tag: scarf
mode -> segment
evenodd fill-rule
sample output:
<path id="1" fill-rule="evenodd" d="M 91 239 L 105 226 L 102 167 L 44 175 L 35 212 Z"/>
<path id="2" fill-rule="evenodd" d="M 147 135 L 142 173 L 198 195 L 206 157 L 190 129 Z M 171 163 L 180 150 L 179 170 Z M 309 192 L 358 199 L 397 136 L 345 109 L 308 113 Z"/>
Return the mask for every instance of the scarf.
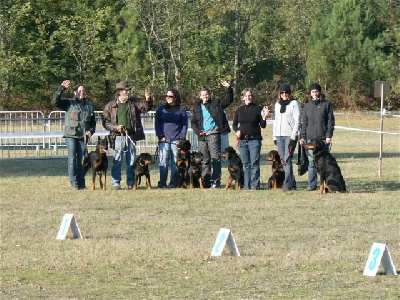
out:
<path id="1" fill-rule="evenodd" d="M 280 113 L 285 113 L 286 111 L 286 107 L 291 101 L 292 100 L 283 101 L 282 99 L 279 101 L 280 107 L 281 105 L 280 109 Z"/>

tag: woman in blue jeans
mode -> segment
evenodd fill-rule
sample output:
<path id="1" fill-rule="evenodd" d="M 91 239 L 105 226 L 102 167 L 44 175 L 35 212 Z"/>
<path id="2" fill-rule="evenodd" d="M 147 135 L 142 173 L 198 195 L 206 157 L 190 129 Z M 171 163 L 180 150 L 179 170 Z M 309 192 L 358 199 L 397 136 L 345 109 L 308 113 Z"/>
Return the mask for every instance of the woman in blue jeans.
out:
<path id="1" fill-rule="evenodd" d="M 186 139 L 186 135 L 188 127 L 188 118 L 186 109 L 181 105 L 181 100 L 179 92 L 175 89 L 169 89 L 166 94 L 165 104 L 158 107 L 155 116 L 155 128 L 156 134 L 159 140 L 159 161 L 160 179 L 158 183 L 159 188 L 167 188 L 168 169 L 171 168 L 171 173 L 169 185 L 170 188 L 176 188 L 177 184 L 178 170 L 176 166 L 178 150 L 176 144 L 178 140 Z"/>
<path id="2" fill-rule="evenodd" d="M 301 107 L 298 101 L 292 99 L 291 94 L 291 86 L 285 83 L 280 85 L 279 90 L 279 99 L 275 105 L 275 117 L 273 127 L 273 138 L 275 145 L 277 145 L 278 150 L 285 173 L 285 179 L 283 185 L 283 190 L 296 190 L 297 186 L 292 167 L 292 159 L 296 146 L 300 127 Z"/>
<path id="3" fill-rule="evenodd" d="M 266 128 L 266 119 L 269 113 L 268 107 L 262 107 L 253 103 L 253 93 L 250 88 L 246 88 L 241 92 L 241 97 L 244 102 L 244 104 L 237 109 L 234 116 L 233 125 L 233 130 L 235 131 L 239 144 L 240 156 L 243 164 L 244 172 L 244 189 L 260 190 L 260 155 L 262 143 L 262 139 L 261 128 Z"/>

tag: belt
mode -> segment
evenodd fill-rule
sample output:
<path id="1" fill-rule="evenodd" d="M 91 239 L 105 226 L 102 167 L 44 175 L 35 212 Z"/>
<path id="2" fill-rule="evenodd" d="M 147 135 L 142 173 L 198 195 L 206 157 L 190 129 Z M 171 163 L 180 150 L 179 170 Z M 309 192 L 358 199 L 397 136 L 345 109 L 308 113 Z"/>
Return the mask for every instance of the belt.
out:
<path id="1" fill-rule="evenodd" d="M 251 140 L 260 139 L 256 137 L 258 136 L 248 135 L 243 135 L 241 138 L 241 139 L 246 140 Z"/>

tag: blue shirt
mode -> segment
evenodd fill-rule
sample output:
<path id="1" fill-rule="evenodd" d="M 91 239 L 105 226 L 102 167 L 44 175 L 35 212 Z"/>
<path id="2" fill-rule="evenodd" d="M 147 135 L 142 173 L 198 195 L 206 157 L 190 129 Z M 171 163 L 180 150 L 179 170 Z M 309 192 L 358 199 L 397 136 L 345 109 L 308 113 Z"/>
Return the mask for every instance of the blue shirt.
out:
<path id="1" fill-rule="evenodd" d="M 174 141 L 182 139 L 186 139 L 186 135 L 188 127 L 188 118 L 187 113 L 185 108 L 180 106 L 170 106 L 162 105 L 156 110 L 155 119 L 155 129 L 157 137 L 160 139 L 164 137 L 168 141 Z"/>

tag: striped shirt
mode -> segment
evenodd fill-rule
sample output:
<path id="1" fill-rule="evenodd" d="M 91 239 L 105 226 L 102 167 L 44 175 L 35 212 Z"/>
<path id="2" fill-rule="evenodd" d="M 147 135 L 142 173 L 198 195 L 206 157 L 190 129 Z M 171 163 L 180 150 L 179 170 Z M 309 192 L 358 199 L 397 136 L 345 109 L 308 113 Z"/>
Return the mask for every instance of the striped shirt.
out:
<path id="1" fill-rule="evenodd" d="M 207 109 L 205 105 L 201 104 L 202 113 L 203 119 L 203 126 L 204 130 L 206 133 L 206 135 L 214 134 L 214 133 L 218 132 L 218 128 L 213 117 L 212 117 L 210 113 Z"/>

